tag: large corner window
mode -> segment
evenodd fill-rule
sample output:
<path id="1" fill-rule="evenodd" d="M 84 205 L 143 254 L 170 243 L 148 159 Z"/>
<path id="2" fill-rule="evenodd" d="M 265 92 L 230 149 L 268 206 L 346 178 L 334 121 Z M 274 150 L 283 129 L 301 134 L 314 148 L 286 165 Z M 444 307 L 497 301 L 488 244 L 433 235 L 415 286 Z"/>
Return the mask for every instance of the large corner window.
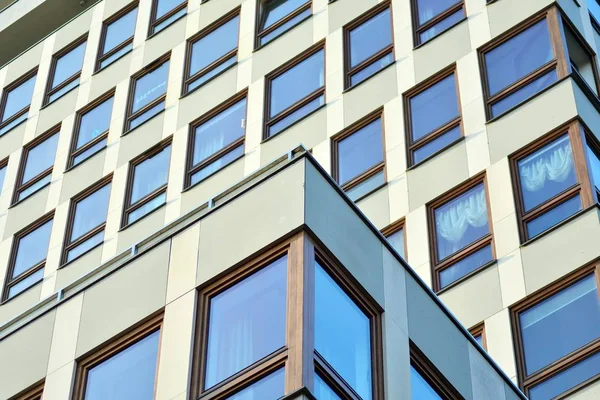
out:
<path id="1" fill-rule="evenodd" d="M 45 105 L 51 103 L 69 92 L 79 86 L 80 82 L 81 68 L 82 70 L 87 41 L 87 35 L 64 48 L 53 57 L 44 102 Z"/>
<path id="2" fill-rule="evenodd" d="M 385 228 L 381 231 L 388 241 L 396 251 L 400 254 L 402 258 L 406 259 L 406 250 L 405 227 L 405 223 L 404 218 L 400 220 L 391 224 Z"/>
<path id="3" fill-rule="evenodd" d="M 423 44 L 454 26 L 466 18 L 464 0 L 412 0 L 414 35 L 415 45 Z"/>
<path id="4" fill-rule="evenodd" d="M 432 233 L 432 239 L 431 250 L 433 262 L 434 290 L 439 291 L 463 279 L 493 262 L 495 258 L 492 233 L 490 226 L 487 199 L 485 177 L 481 176 L 475 178 L 466 185 L 455 189 L 435 200 L 428 206 L 429 210 L 430 229 Z"/>
<path id="5" fill-rule="evenodd" d="M 138 3 L 136 2 L 126 7 L 103 23 L 103 25 L 96 70 L 104 68 L 116 61 L 132 50 L 138 10 Z"/>
<path id="6" fill-rule="evenodd" d="M 464 398 L 441 373 L 411 340 L 410 345 L 410 380 L 411 400 L 461 400 Z"/>
<path id="7" fill-rule="evenodd" d="M 325 104 L 325 70 L 325 51 L 321 43 L 298 58 L 280 67 L 266 78 L 267 91 L 265 113 L 265 138 L 276 135 L 296 122 L 310 114 Z"/>
<path id="8" fill-rule="evenodd" d="M 187 0 L 182 1 L 178 0 L 153 0 L 149 31 L 149 37 L 163 30 L 182 18 L 187 14 Z"/>
<path id="9" fill-rule="evenodd" d="M 23 122 L 27 120 L 31 101 L 37 76 L 37 68 L 16 80 L 6 87 L 2 92 L 2 96 L 0 102 L 0 137 Z"/>
<path id="10" fill-rule="evenodd" d="M 263 46 L 291 29 L 312 15 L 311 4 L 312 0 L 258 0 L 258 28 L 255 47 Z"/>

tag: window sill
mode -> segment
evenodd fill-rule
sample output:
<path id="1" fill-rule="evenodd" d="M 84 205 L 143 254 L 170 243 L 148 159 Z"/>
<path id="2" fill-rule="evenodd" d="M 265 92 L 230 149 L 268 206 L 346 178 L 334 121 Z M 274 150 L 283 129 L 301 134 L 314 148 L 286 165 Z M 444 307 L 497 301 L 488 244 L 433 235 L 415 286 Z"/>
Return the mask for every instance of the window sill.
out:
<path id="1" fill-rule="evenodd" d="M 83 257 L 97 248 L 103 245 L 104 243 L 104 239 L 103 241 L 97 244 L 79 255 L 73 259 L 62 264 L 58 267 L 58 270 L 60 270 L 67 267 Z"/>
<path id="2" fill-rule="evenodd" d="M 465 141 L 465 138 L 466 137 L 462 136 L 456 140 L 443 148 L 433 153 L 429 156 L 422 160 L 417 163 L 410 165 L 406 170 L 407 172 L 421 166 L 431 160 L 455 146 Z"/>
<path id="3" fill-rule="evenodd" d="M 53 182 L 49 182 L 44 185 L 40 187 L 36 190 L 32 192 L 26 197 L 15 202 L 8 207 L 8 209 L 11 209 L 18 206 L 23 203 L 27 200 L 31 198 L 38 193 L 50 185 Z"/>
<path id="4" fill-rule="evenodd" d="M 150 121 L 161 115 L 165 112 L 166 108 L 163 108 L 162 110 L 151 117 L 134 128 L 128 130 L 123 132 L 121 135 L 121 137 L 128 135 L 146 124 Z"/>
<path id="5" fill-rule="evenodd" d="M 287 33 L 294 29 L 313 17 L 313 16 L 312 12 L 311 14 L 302 19 L 295 24 L 291 26 L 287 29 L 283 31 L 277 36 L 268 42 L 264 44 L 256 46 L 253 51 L 253 53 L 257 52 L 273 43 L 283 36 Z M 257 39 L 257 35 L 255 33 L 255 39 Z"/>
<path id="6" fill-rule="evenodd" d="M 291 124 L 279 132 L 263 139 L 260 144 L 263 144 L 269 141 L 274 138 L 279 136 L 294 126 L 298 124 L 314 114 L 321 110 L 327 106 L 327 105 L 326 101 L 324 104 L 316 108 L 312 111 L 301 118 L 295 121 Z M 323 95 L 326 96 L 325 92 Z"/>
<path id="7" fill-rule="evenodd" d="M 345 89 L 341 94 L 345 94 L 360 86 L 364 83 L 369 81 L 374 77 L 380 74 L 384 71 L 385 71 L 392 66 L 396 66 L 396 60 L 394 60 L 394 61 L 379 70 L 362 81 L 356 84 Z"/>
<path id="8" fill-rule="evenodd" d="M 438 296 L 446 292 L 464 282 L 468 280 L 474 276 L 487 269 L 494 265 L 496 265 L 498 261 L 494 259 L 481 266 L 475 270 L 466 275 L 436 292 L 435 292 Z"/>
<path id="9" fill-rule="evenodd" d="M 115 59 L 109 64 L 95 70 L 92 74 L 92 76 L 94 76 L 106 70 L 111 66 L 115 64 L 126 56 L 133 52 L 133 48 L 132 48 Z"/>
<path id="10" fill-rule="evenodd" d="M 184 18 L 188 16 L 188 11 L 186 8 L 186 13 L 185 13 L 176 19 L 159 31 L 148 35 L 146 39 L 146 41 L 148 41 L 159 35 L 161 33 L 165 31 L 170 28 L 178 22 Z M 187 4 L 186 7 L 187 9 Z"/>
<path id="11" fill-rule="evenodd" d="M 238 66 L 238 65 L 237 61 L 236 63 L 231 65 L 224 69 L 195 88 L 184 93 L 179 97 L 179 100 L 183 99 L 207 85 L 214 80 L 230 70 L 231 69 Z"/>
<path id="12" fill-rule="evenodd" d="M 466 15 L 463 18 L 452 25 L 443 30 L 433 37 L 424 42 L 418 44 L 414 46 L 413 50 L 416 50 L 422 48 L 436 39 L 442 36 L 454 28 L 460 25 L 469 19 Z"/>
<path id="13" fill-rule="evenodd" d="M 73 91 L 79 88 L 80 84 L 77 84 L 77 85 L 65 92 L 60 96 L 55 99 L 44 104 L 40 109 L 40 111 L 44 110 L 45 109 L 67 95 Z"/>
<path id="14" fill-rule="evenodd" d="M 0 139 L 1 138 L 7 135 L 18 127 L 27 122 L 29 118 L 26 118 L 26 119 L 20 122 L 12 127 L 7 131 L 0 135 Z"/>
<path id="15" fill-rule="evenodd" d="M 166 206 L 167 202 L 165 201 L 166 202 L 162 204 L 151 211 L 147 213 L 133 222 L 125 225 L 121 227 L 118 231 L 119 233 L 124 231 L 133 226 L 147 217 L 153 214 L 161 209 Z"/>
<path id="16" fill-rule="evenodd" d="M 245 153 L 244 153 L 231 161 L 231 162 L 218 169 L 205 177 L 199 181 L 185 188 L 182 192 L 183 193 L 187 192 L 193 189 L 194 188 L 207 180 L 220 172 L 231 166 L 236 162 L 245 157 Z"/>

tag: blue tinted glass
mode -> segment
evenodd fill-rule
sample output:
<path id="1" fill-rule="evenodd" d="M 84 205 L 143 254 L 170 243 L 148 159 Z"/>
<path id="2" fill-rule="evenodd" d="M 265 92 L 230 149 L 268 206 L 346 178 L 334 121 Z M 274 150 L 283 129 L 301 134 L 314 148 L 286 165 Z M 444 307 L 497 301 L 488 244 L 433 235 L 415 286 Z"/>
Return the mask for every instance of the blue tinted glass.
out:
<path id="1" fill-rule="evenodd" d="M 82 116 L 78 134 L 76 149 L 80 148 L 102 134 L 109 130 L 113 103 L 113 97 L 111 97 Z"/>
<path id="2" fill-rule="evenodd" d="M 414 164 L 421 162 L 429 157 L 442 150 L 454 143 L 461 138 L 461 129 L 459 125 L 421 147 L 413 151 L 413 160 Z"/>
<path id="3" fill-rule="evenodd" d="M 56 87 L 75 74 L 75 73 L 80 72 L 83 64 L 85 50 L 87 42 L 82 43 L 64 55 L 57 59 L 54 75 L 52 83 L 52 88 Z"/>
<path id="4" fill-rule="evenodd" d="M 491 108 L 493 118 L 507 111 L 523 102 L 557 81 L 558 79 L 556 70 L 554 70 L 534 80 L 530 83 L 501 100 L 493 104 Z"/>
<path id="5" fill-rule="evenodd" d="M 405 258 L 405 247 L 404 230 L 403 228 L 386 237 L 388 238 L 387 239 L 394 249 L 404 258 Z"/>
<path id="6" fill-rule="evenodd" d="M 28 112 L 25 112 L 25 113 L 15 119 L 11 122 L 1 128 L 0 129 L 0 136 L 6 133 L 18 125 L 28 119 Z"/>
<path id="7" fill-rule="evenodd" d="M 483 342 L 483 335 L 479 334 L 480 335 L 474 336 L 474 338 L 477 342 L 482 348 L 484 347 Z"/>
<path id="8" fill-rule="evenodd" d="M 36 80 L 37 75 L 33 76 L 13 89 L 7 95 L 5 107 L 1 122 L 5 121 L 23 109 L 29 106 L 31 101 Z"/>
<path id="9" fill-rule="evenodd" d="M 264 400 L 273 399 L 273 400 L 281 398 L 285 393 L 285 369 L 280 369 L 230 397 L 226 400 Z"/>
<path id="10" fill-rule="evenodd" d="M 383 171 L 380 172 L 372 176 L 366 180 L 346 191 L 346 193 L 350 198 L 353 201 L 361 200 L 362 197 L 368 194 L 378 188 L 382 186 L 385 182 L 385 176 Z"/>
<path id="11" fill-rule="evenodd" d="M 238 47 L 239 15 L 235 17 L 199 40 L 193 44 L 191 53 L 190 76 L 205 68 L 212 63 Z"/>
<path id="12" fill-rule="evenodd" d="M 391 17 L 390 9 L 388 8 L 370 19 L 364 23 L 350 31 L 349 35 L 350 45 L 350 66 L 354 67 L 388 46 L 392 44 Z"/>
<path id="13" fill-rule="evenodd" d="M 180 18 L 186 15 L 188 9 L 184 8 L 183 8 L 162 22 L 156 25 L 154 28 L 153 33 L 157 33 L 161 31 L 169 26 Z"/>
<path id="14" fill-rule="evenodd" d="M 411 366 L 411 400 L 443 400 L 413 366 Z"/>
<path id="15" fill-rule="evenodd" d="M 42 268 L 29 276 L 18 283 L 10 287 L 8 294 L 8 298 L 11 298 L 22 292 L 26 290 L 36 283 L 42 280 L 44 275 L 44 269 Z"/>
<path id="16" fill-rule="evenodd" d="M 314 394 L 317 400 L 322 400 L 342 400 L 341 399 L 318 374 L 314 373 Z"/>
<path id="17" fill-rule="evenodd" d="M 527 233 L 529 238 L 536 236 L 571 216 L 580 210 L 581 210 L 581 202 L 579 196 L 575 196 L 543 214 L 527 224 Z"/>
<path id="18" fill-rule="evenodd" d="M 171 151 L 171 146 L 169 145 L 153 156 L 148 158 L 139 164 L 135 166 L 133 177 L 133 185 L 131 194 L 130 205 L 134 204 L 138 201 L 167 183 Z"/>
<path id="19" fill-rule="evenodd" d="M 370 320 L 315 260 L 315 349 L 360 396 L 364 400 L 372 399 L 371 346 Z"/>
<path id="20" fill-rule="evenodd" d="M 174 9 L 179 5 L 182 4 L 182 0 L 155 0 L 157 1 L 156 10 L 156 15 L 155 19 L 157 20 L 164 16 L 168 13 Z"/>
<path id="21" fill-rule="evenodd" d="M 104 239 L 104 231 L 101 231 L 93 236 L 86 240 L 82 243 L 68 251 L 67 256 L 67 263 L 75 259 L 102 242 Z"/>
<path id="22" fill-rule="evenodd" d="M 126 223 L 130 224 L 140 219 L 155 210 L 161 206 L 166 203 L 166 192 L 155 197 L 130 213 L 128 214 Z"/>
<path id="23" fill-rule="evenodd" d="M 140 400 L 150 400 L 154 398 L 155 378 L 157 366 L 160 331 L 156 331 L 148 336 L 108 359 L 90 369 L 87 375 L 85 395 L 85 400 L 131 399 Z"/>
<path id="24" fill-rule="evenodd" d="M 338 161 L 339 183 L 342 185 L 364 173 L 371 168 L 383 162 L 382 125 L 382 120 L 379 118 L 342 140 L 338 144 Z"/>
<path id="25" fill-rule="evenodd" d="M 240 145 L 220 158 L 209 164 L 205 167 L 200 170 L 196 173 L 192 175 L 190 185 L 197 183 L 212 174 L 236 160 L 244 155 L 244 145 Z"/>
<path id="26" fill-rule="evenodd" d="M 70 240 L 72 242 L 83 235 L 95 228 L 106 221 L 107 215 L 111 184 L 107 184 L 80 201 L 76 203 L 75 213 Z"/>
<path id="27" fill-rule="evenodd" d="M 311 9 L 309 8 L 294 17 L 275 29 L 269 33 L 265 35 L 260 38 L 260 45 L 264 45 L 287 31 L 311 15 L 312 15 Z"/>
<path id="28" fill-rule="evenodd" d="M 455 76 L 452 74 L 424 91 L 414 96 L 410 100 L 412 141 L 416 141 L 420 139 L 449 122 L 459 117 L 458 103 Z"/>
<path id="29" fill-rule="evenodd" d="M 63 87 L 52 94 L 48 97 L 48 102 L 50 103 L 56 100 L 69 92 L 75 88 L 79 85 L 80 79 L 76 78 L 68 84 Z"/>
<path id="30" fill-rule="evenodd" d="M 592 180 L 592 182 L 596 188 L 596 190 L 600 191 L 600 159 L 594 150 L 586 144 L 586 150 L 588 163 L 588 167 L 591 171 L 590 173 Z"/>
<path id="31" fill-rule="evenodd" d="M 142 108 L 166 93 L 167 82 L 169 69 L 169 62 L 165 61 L 161 66 L 137 79 L 135 86 L 135 91 L 132 112 L 136 112 Z"/>
<path id="32" fill-rule="evenodd" d="M 22 179 L 22 183 L 27 183 L 32 179 L 53 166 L 55 157 L 59 135 L 58 133 L 53 135 L 41 143 L 32 148 L 28 151 L 25 168 Z"/>
<path id="33" fill-rule="evenodd" d="M 217 66 L 211 69 L 207 72 L 201 75 L 188 85 L 187 91 L 189 92 L 207 82 L 214 77 L 215 77 L 237 63 L 237 55 L 234 55 L 221 63 Z"/>
<path id="34" fill-rule="evenodd" d="M 164 110 L 165 103 L 166 102 L 162 101 L 157 104 L 146 111 L 137 117 L 131 120 L 129 126 L 129 131 L 149 120 L 160 113 Z"/>
<path id="35" fill-rule="evenodd" d="M 270 1 L 264 2 L 264 16 L 262 28 L 265 29 L 277 22 L 291 13 L 307 2 L 307 0 L 272 0 Z"/>
<path id="36" fill-rule="evenodd" d="M 19 239 L 17 249 L 17 253 L 12 274 L 12 278 L 18 277 L 18 276 L 46 259 L 53 222 L 53 220 L 50 220 L 31 232 Z"/>
<path id="37" fill-rule="evenodd" d="M 423 43 L 435 37 L 456 24 L 465 18 L 465 13 L 462 9 L 447 17 L 432 27 L 422 32 L 419 36 L 420 42 Z"/>
<path id="38" fill-rule="evenodd" d="M 287 116 L 279 121 L 268 128 L 268 136 L 272 136 L 284 130 L 294 123 L 305 117 L 313 112 L 317 109 L 324 104 L 324 96 L 321 96 L 316 99 L 308 103 Z"/>
<path id="39" fill-rule="evenodd" d="M 393 55 L 390 53 L 373 62 L 373 63 L 356 73 L 350 76 L 350 81 L 351 86 L 355 85 L 367 79 L 393 62 Z"/>
<path id="40" fill-rule="evenodd" d="M 26 189 L 19 192 L 18 199 L 19 201 L 33 194 L 47 185 L 51 182 L 51 174 L 46 174 L 45 176 L 37 181 Z"/>
<path id="41" fill-rule="evenodd" d="M 464 277 L 470 273 L 489 263 L 493 260 L 493 257 L 490 244 L 459 261 L 447 268 L 446 268 L 439 272 L 440 288 L 441 289 L 451 284 Z"/>
<path id="42" fill-rule="evenodd" d="M 598 22 L 600 22 L 600 5 L 597 0 L 586 0 L 588 9 L 591 14 L 596 20 Z"/>
<path id="43" fill-rule="evenodd" d="M 105 54 L 113 49 L 128 39 L 134 36 L 138 8 L 137 7 L 107 26 L 103 54 Z"/>
<path id="44" fill-rule="evenodd" d="M 111 64 L 132 50 L 134 44 L 130 43 L 109 57 L 100 62 L 100 68 L 103 68 Z"/>
<path id="45" fill-rule="evenodd" d="M 107 139 L 105 138 L 81 153 L 77 156 L 73 158 L 73 165 L 75 166 L 89 158 L 100 151 L 105 148 L 107 143 Z"/>
<path id="46" fill-rule="evenodd" d="M 422 25 L 428 21 L 436 17 L 446 10 L 458 3 L 462 0 L 418 0 L 417 3 L 418 13 L 418 17 L 419 25 Z"/>

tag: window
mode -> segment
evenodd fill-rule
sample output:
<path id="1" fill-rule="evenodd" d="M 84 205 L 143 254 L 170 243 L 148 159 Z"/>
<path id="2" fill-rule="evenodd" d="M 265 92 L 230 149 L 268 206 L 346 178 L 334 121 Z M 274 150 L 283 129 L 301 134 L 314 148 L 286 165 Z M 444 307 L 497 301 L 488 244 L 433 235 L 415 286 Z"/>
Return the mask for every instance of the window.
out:
<path id="1" fill-rule="evenodd" d="M 514 336 L 518 342 L 515 347 L 517 351 L 519 380 L 528 398 L 535 400 L 555 398 L 597 379 L 600 374 L 600 306 L 597 287 L 598 264 L 593 264 L 577 271 L 559 282 L 553 284 L 515 305 L 512 309 Z"/>
<path id="2" fill-rule="evenodd" d="M 386 183 L 383 141 L 382 110 L 378 111 L 357 123 L 346 131 L 333 137 L 333 163 L 334 177 L 353 201 L 358 201 Z"/>
<path id="3" fill-rule="evenodd" d="M 487 347 L 485 335 L 485 326 L 483 322 L 469 329 L 469 331 L 474 338 L 481 347 L 487 350 Z"/>
<path id="4" fill-rule="evenodd" d="M 37 75 L 37 68 L 18 79 L 6 87 L 3 92 L 0 104 L 0 137 L 23 122 L 27 120 L 29 110 Z"/>
<path id="5" fill-rule="evenodd" d="M 585 150 L 587 158 L 587 164 L 591 181 L 592 190 L 596 195 L 596 199 L 600 199 L 600 147 L 597 142 L 593 139 L 591 135 L 586 134 Z"/>
<path id="6" fill-rule="evenodd" d="M 187 93 L 199 87 L 236 64 L 237 60 L 239 29 L 240 18 L 239 15 L 240 9 L 236 8 L 233 12 L 225 16 L 214 24 L 206 28 L 188 42 L 188 50 L 189 58 L 187 59 L 186 66 L 184 88 L 184 93 Z"/>
<path id="7" fill-rule="evenodd" d="M 70 155 L 68 163 L 68 168 L 78 165 L 102 150 L 106 147 L 112 112 L 114 97 L 114 90 L 97 99 L 78 113 L 77 112 L 75 123 L 75 130 L 72 141 Z"/>
<path id="8" fill-rule="evenodd" d="M 171 137 L 168 140 L 151 149 L 146 153 L 131 162 L 131 166 L 129 170 L 128 187 L 126 195 L 126 200 L 122 226 L 126 226 L 133 223 L 157 209 L 166 203 L 168 178 L 171 150 Z"/>
<path id="9" fill-rule="evenodd" d="M 415 27 L 414 34 L 415 46 L 424 43 L 439 35 L 465 19 L 466 19 L 465 9 L 463 0 L 413 0 L 413 26 Z"/>
<path id="10" fill-rule="evenodd" d="M 342 397 L 335 391 L 333 389 L 328 382 L 326 382 L 318 373 L 314 373 L 314 394 L 316 399 L 323 400 L 342 400 Z"/>
<path id="11" fill-rule="evenodd" d="M 158 114 L 164 110 L 169 68 L 169 58 L 161 58 L 148 66 L 135 76 L 132 79 L 131 89 L 125 131 L 130 131 Z"/>
<path id="12" fill-rule="evenodd" d="M 344 32 L 347 52 L 346 57 L 346 79 L 345 83 L 346 89 L 363 81 L 394 62 L 394 48 L 393 44 L 391 10 L 388 1 L 370 11 L 344 27 Z"/>
<path id="13" fill-rule="evenodd" d="M 311 4 L 311 0 L 258 0 L 258 29 L 255 47 L 263 46 L 291 29 L 312 15 Z"/>
<path id="14" fill-rule="evenodd" d="M 428 205 L 431 237 L 431 249 L 433 264 L 433 276 L 434 290 L 439 291 L 467 277 L 495 261 L 495 255 L 489 218 L 485 176 L 477 176 L 466 184 L 443 195 Z"/>
<path id="15" fill-rule="evenodd" d="M 196 184 L 244 155 L 245 126 L 246 116 L 246 91 L 220 105 L 197 121 L 191 124 L 190 141 L 188 159 L 188 172 L 186 176 L 186 187 Z"/>
<path id="16" fill-rule="evenodd" d="M 382 234 L 386 237 L 388 241 L 397 252 L 406 260 L 406 247 L 405 236 L 404 219 L 403 219 L 391 224 L 382 230 Z"/>
<path id="17" fill-rule="evenodd" d="M 573 78 L 578 80 L 580 84 L 592 91 L 598 97 L 597 68 L 594 52 L 588 46 L 584 45 L 585 41 L 577 30 L 571 29 L 568 24 L 564 26 L 564 32 L 570 65 Z"/>
<path id="18" fill-rule="evenodd" d="M 21 157 L 21 164 L 17 179 L 17 183 L 12 203 L 14 204 L 30 196 L 50 184 L 58 141 L 60 128 L 60 125 L 51 129 L 37 138 L 25 146 Z"/>
<path id="19" fill-rule="evenodd" d="M 418 164 L 432 157 L 451 146 L 463 137 L 461 112 L 458 93 L 458 85 L 454 65 L 452 67 L 407 92 L 404 96 L 406 129 L 408 148 L 408 162 L 410 166 Z"/>
<path id="20" fill-rule="evenodd" d="M 411 340 L 410 343 L 410 353 L 411 365 L 410 370 L 411 400 L 462 400 L 463 396 L 459 393 L 420 350 Z"/>
<path id="21" fill-rule="evenodd" d="M 110 18 L 103 24 L 96 70 L 99 70 L 111 64 L 129 52 L 133 49 L 133 40 L 134 36 L 138 10 L 138 4 L 136 2 L 126 7 Z"/>
<path id="22" fill-rule="evenodd" d="M 102 180 L 73 198 L 71 202 L 67 227 L 65 234 L 65 243 L 62 258 L 62 265 L 66 264 L 85 254 L 103 243 L 104 237 L 104 232 L 108 209 L 111 186 L 111 181 L 112 175 Z"/>
<path id="23" fill-rule="evenodd" d="M 8 163 L 8 158 L 0 162 L 0 195 L 2 192 L 2 190 L 6 174 L 7 167 Z"/>
<path id="24" fill-rule="evenodd" d="M 230 397 L 227 397 L 227 400 L 248 400 L 271 399 L 278 399 L 283 397 L 285 392 L 285 369 L 280 369 L 254 383 Z"/>
<path id="25" fill-rule="evenodd" d="M 592 24 L 596 30 L 598 27 L 600 27 L 600 2 L 597 0 L 588 0 L 586 1 L 591 20 L 592 20 Z M 600 43 L 597 43 L 597 45 L 600 45 Z"/>
<path id="26" fill-rule="evenodd" d="M 153 2 L 149 33 L 149 37 L 163 30 L 187 14 L 187 1 L 180 2 L 179 0 L 154 0 Z"/>
<path id="27" fill-rule="evenodd" d="M 83 64 L 87 40 L 87 36 L 84 36 L 62 50 L 53 57 L 45 96 L 44 100 L 44 104 L 49 104 L 66 94 L 78 86 L 79 87 L 81 71 Z"/>
<path id="28" fill-rule="evenodd" d="M 50 213 L 32 224 L 16 234 L 13 240 L 12 248 L 2 300 L 5 301 L 10 299 L 23 292 L 43 280 L 44 274 L 44 270 L 53 222 L 53 213 Z"/>
<path id="29" fill-rule="evenodd" d="M 324 70 L 325 52 L 322 42 L 306 53 L 277 69 L 266 78 L 267 92 L 266 96 L 265 119 L 266 123 L 265 136 L 270 137 L 275 135 L 307 116 L 325 104 L 325 91 Z"/>
<path id="30" fill-rule="evenodd" d="M 73 398 L 77 400 L 134 399 L 153 399 L 155 392 L 155 380 L 159 357 L 159 350 L 161 337 L 162 315 L 153 318 L 130 332 L 125 333 L 116 339 L 78 361 L 75 380 L 75 394 Z"/>

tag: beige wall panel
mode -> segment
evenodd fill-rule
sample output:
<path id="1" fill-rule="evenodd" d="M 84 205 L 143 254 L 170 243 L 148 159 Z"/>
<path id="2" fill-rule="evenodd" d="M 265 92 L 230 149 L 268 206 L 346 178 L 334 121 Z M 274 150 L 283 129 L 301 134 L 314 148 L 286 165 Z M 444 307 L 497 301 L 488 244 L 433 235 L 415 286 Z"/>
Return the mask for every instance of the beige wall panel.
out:
<path id="1" fill-rule="evenodd" d="M 51 128 L 62 122 L 68 115 L 74 113 L 76 106 L 78 92 L 78 88 L 76 88 L 53 102 L 41 110 L 39 114 L 39 118 L 36 130 L 36 137 L 42 134 Z"/>
<path id="2" fill-rule="evenodd" d="M 222 16 L 245 2 L 245 0 L 221 0 L 217 1 L 210 1 L 206 3 L 200 5 L 200 21 L 199 30 L 205 27 L 211 23 L 217 20 Z"/>
<path id="3" fill-rule="evenodd" d="M 71 398 L 72 389 L 75 372 L 75 361 L 70 362 L 59 369 L 49 374 L 46 378 L 44 383 L 43 400 L 63 400 Z"/>
<path id="4" fill-rule="evenodd" d="M 426 207 L 424 205 L 406 215 L 405 227 L 406 231 L 405 239 L 409 250 L 407 255 L 409 264 L 415 268 L 429 262 L 430 258 L 429 253 L 427 213 Z"/>
<path id="5" fill-rule="evenodd" d="M 388 318 L 387 311 L 383 318 L 384 326 L 384 346 L 385 350 L 384 357 L 384 372 L 385 396 L 389 399 L 410 399 L 410 363 L 409 340 L 408 333 L 403 330 L 393 319 Z"/>
<path id="6" fill-rule="evenodd" d="M 160 309 L 165 304 L 166 284 L 170 245 L 169 240 L 134 261 L 94 286 L 85 291 L 77 346 L 76 357 L 80 356 Z"/>
<path id="7" fill-rule="evenodd" d="M 493 223 L 510 216 L 514 216 L 516 212 L 514 197 L 508 158 L 504 158 L 496 162 L 487 169 L 486 173 L 488 192 L 490 200 L 490 210 Z"/>
<path id="8" fill-rule="evenodd" d="M 105 0 L 104 3 L 104 11 L 103 9 L 104 20 L 108 19 L 111 16 L 132 2 L 129 0 Z"/>
<path id="9" fill-rule="evenodd" d="M 119 83 L 123 81 L 129 80 L 129 75 L 132 53 L 130 52 L 91 77 L 90 81 L 91 83 L 89 96 L 90 100 L 94 99 L 100 96 L 116 86 Z M 112 117 L 114 118 L 116 113 L 114 108 Z"/>
<path id="10" fill-rule="evenodd" d="M 357 205 L 360 209 L 378 229 L 382 229 L 391 223 L 390 215 L 390 202 L 388 185 L 386 185 L 358 202 Z"/>
<path id="11" fill-rule="evenodd" d="M 71 20 L 68 24 L 64 25 L 55 33 L 54 54 L 70 44 L 75 40 L 80 37 L 87 34 L 90 28 L 95 7 L 91 7 L 84 13 L 79 15 L 74 19 Z"/>
<path id="12" fill-rule="evenodd" d="M 61 186 L 60 203 L 67 201 L 77 194 L 101 179 L 103 176 L 103 168 L 106 157 L 106 149 L 87 159 L 83 162 L 63 175 L 63 181 Z"/>
<path id="13" fill-rule="evenodd" d="M 468 21 L 471 41 L 471 47 L 474 49 L 482 45 L 491 39 L 491 35 L 486 7 L 487 3 L 485 0 L 466 0 L 466 12 L 469 17 Z"/>
<path id="14" fill-rule="evenodd" d="M 517 24 L 548 5 L 554 2 L 554 0 L 530 0 L 526 2 L 519 0 L 506 0 L 503 5 L 499 3 L 488 5 L 488 16 L 492 37 L 495 37 Z"/>
<path id="15" fill-rule="evenodd" d="M 0 325 L 18 315 L 37 304 L 40 300 L 40 296 L 42 288 L 42 284 L 36 284 L 18 296 L 0 306 Z M 2 279 L 3 281 L 6 273 L 2 270 Z"/>
<path id="16" fill-rule="evenodd" d="M 15 59 L 3 69 L 6 73 L 4 82 L 4 86 L 8 85 L 20 77 L 25 73 L 37 67 L 42 56 L 44 43 L 42 42 L 35 45 L 19 56 Z"/>
<path id="17" fill-rule="evenodd" d="M 512 377 L 516 375 L 515 357 L 512 336 L 510 319 L 509 314 L 509 310 L 505 308 L 498 313 L 492 316 L 485 321 L 485 328 L 487 349 L 488 353 L 497 364 L 503 369 L 507 376 Z"/>
<path id="18" fill-rule="evenodd" d="M 595 400 L 600 398 L 600 382 L 597 381 L 590 384 L 568 397 L 569 400 Z"/>
<path id="19" fill-rule="evenodd" d="M 23 123 L 18 126 L 12 129 L 8 132 L 0 137 L 0 159 L 4 160 L 8 156 L 23 145 L 25 132 L 27 123 Z"/>
<path id="20" fill-rule="evenodd" d="M 515 250 L 519 249 L 520 244 L 518 224 L 516 215 L 511 215 L 499 221 L 494 222 L 493 228 L 494 234 L 494 239 L 496 250 L 496 256 L 501 257 Z"/>
<path id="21" fill-rule="evenodd" d="M 377 5 L 378 1 L 376 0 L 364 0 L 357 2 L 336 2 L 329 5 L 328 15 L 329 19 L 329 33 L 336 31 L 349 22 L 359 16 L 373 7 Z"/>
<path id="22" fill-rule="evenodd" d="M 83 294 L 80 294 L 75 297 L 61 304 L 56 311 L 56 315 L 52 337 L 47 373 L 50 374 L 55 371 L 73 361 L 75 353 L 83 300 Z"/>
<path id="23" fill-rule="evenodd" d="M 178 44 L 184 41 L 185 39 L 186 17 L 184 17 L 148 39 L 144 45 L 143 65 L 147 65 L 165 54 Z M 142 17 L 138 14 L 138 18 Z"/>
<path id="24" fill-rule="evenodd" d="M 56 288 L 57 290 L 65 287 L 71 283 L 95 269 L 101 264 L 102 252 L 102 244 L 94 249 L 61 268 L 57 271 L 56 282 Z"/>
<path id="25" fill-rule="evenodd" d="M 119 146 L 119 154 L 117 167 L 121 167 L 133 159 L 161 141 L 162 137 L 162 130 L 164 119 L 164 112 L 162 112 L 128 133 L 121 138 Z"/>
<path id="26" fill-rule="evenodd" d="M 502 299 L 504 307 L 508 307 L 526 296 L 525 284 L 520 250 L 515 250 L 515 251 L 498 259 L 498 269 L 502 294 Z"/>
<path id="27" fill-rule="evenodd" d="M 120 253 L 158 230 L 164 226 L 166 206 L 161 206 L 160 208 L 155 210 L 133 224 L 118 233 L 117 253 Z"/>
<path id="28" fill-rule="evenodd" d="M 3 240 L 24 228 L 45 214 L 45 209 L 48 196 L 50 190 L 49 186 L 45 187 L 10 209 L 7 220 Z"/>
<path id="29" fill-rule="evenodd" d="M 200 233 L 200 223 L 197 223 L 172 238 L 172 244 L 171 257 L 169 263 L 169 269 L 166 301 L 169 303 L 195 288 L 196 276 L 198 261 L 198 252 Z"/>
<path id="30" fill-rule="evenodd" d="M 408 192 L 406 175 L 405 174 L 393 179 L 388 182 L 390 217 L 390 222 L 396 221 L 405 216 L 408 212 Z"/>
<path id="31" fill-rule="evenodd" d="M 39 381 L 46 375 L 54 322 L 55 318 L 55 311 L 51 311 L 0 342 L 0 357 L 3 361 L 0 365 L 0 398 L 6 399 Z"/>

